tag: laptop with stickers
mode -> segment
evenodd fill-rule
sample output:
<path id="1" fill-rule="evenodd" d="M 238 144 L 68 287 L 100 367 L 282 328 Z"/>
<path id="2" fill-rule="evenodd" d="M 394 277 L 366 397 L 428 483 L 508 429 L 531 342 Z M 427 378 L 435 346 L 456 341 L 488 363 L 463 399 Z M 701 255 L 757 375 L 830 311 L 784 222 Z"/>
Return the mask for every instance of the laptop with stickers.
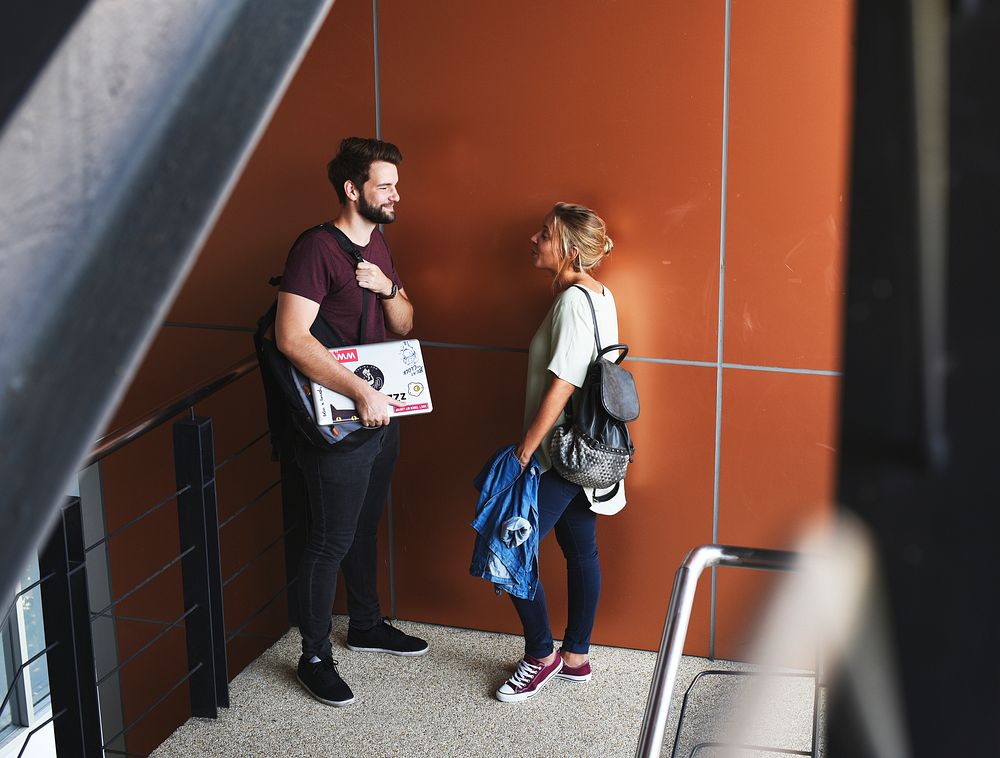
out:
<path id="1" fill-rule="evenodd" d="M 432 412 L 433 408 L 419 340 L 403 340 L 343 347 L 330 349 L 330 353 L 343 365 L 376 389 L 396 400 L 406 404 L 401 407 L 389 406 L 390 417 L 400 417 Z M 324 426 L 358 421 L 354 400 L 312 381 L 311 392 L 318 426 Z"/>

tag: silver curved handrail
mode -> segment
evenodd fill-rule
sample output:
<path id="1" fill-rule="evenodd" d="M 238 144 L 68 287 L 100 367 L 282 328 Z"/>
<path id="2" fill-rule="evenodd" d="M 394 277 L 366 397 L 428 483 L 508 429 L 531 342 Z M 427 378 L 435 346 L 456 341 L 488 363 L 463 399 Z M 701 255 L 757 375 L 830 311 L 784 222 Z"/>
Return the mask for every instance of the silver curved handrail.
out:
<path id="1" fill-rule="evenodd" d="M 792 570 L 799 556 L 798 552 L 720 545 L 703 545 L 690 551 L 676 573 L 653 678 L 651 684 L 636 754 L 637 758 L 654 758 L 660 755 L 670 707 L 699 578 L 706 568 L 717 566 L 728 566 L 777 571 Z"/>

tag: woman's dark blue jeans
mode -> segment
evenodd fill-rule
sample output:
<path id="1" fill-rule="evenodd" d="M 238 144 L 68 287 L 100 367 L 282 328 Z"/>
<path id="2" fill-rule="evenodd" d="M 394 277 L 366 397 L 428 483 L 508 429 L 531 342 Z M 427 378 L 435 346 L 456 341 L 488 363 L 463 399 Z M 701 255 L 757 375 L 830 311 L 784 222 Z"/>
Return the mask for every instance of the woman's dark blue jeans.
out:
<path id="1" fill-rule="evenodd" d="M 377 532 L 399 448 L 398 426 L 395 422 L 377 431 L 359 430 L 353 434 L 368 434 L 374 437 L 360 447 L 348 452 L 323 450 L 300 439 L 296 446 L 296 460 L 303 473 L 308 493 L 310 519 L 308 537 L 298 571 L 299 622 L 303 655 L 325 657 L 333 653 L 329 637 L 338 570 L 343 570 L 351 628 L 369 629 L 381 620 L 377 584 Z"/>
<path id="2" fill-rule="evenodd" d="M 555 470 L 548 470 L 540 478 L 538 495 L 539 543 L 554 528 L 557 540 L 566 559 L 568 579 L 568 614 L 566 630 L 562 640 L 562 649 L 568 652 L 584 654 L 588 652 L 601 586 L 601 575 L 596 537 L 596 514 L 590 510 L 590 504 L 580 486 L 563 479 Z M 510 596 L 524 626 L 525 653 L 535 658 L 544 658 L 553 652 L 553 637 L 547 611 L 545 592 L 540 577 L 534 599 L 526 600 Z"/>

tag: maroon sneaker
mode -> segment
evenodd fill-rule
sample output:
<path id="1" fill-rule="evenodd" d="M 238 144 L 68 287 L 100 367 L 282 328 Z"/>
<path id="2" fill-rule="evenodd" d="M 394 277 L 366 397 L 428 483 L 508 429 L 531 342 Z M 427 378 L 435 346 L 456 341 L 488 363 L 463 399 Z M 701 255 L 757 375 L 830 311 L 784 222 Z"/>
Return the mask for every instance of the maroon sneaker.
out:
<path id="1" fill-rule="evenodd" d="M 495 693 L 496 698 L 503 702 L 520 702 L 531 698 L 555 676 L 563 667 L 563 662 L 561 656 L 557 654 L 551 663 L 545 664 L 539 660 L 527 655 L 519 662 L 514 673 Z"/>
<path id="2" fill-rule="evenodd" d="M 564 662 L 562 669 L 556 674 L 556 678 L 579 682 L 586 682 L 590 680 L 592 676 L 592 671 L 589 659 L 579 666 L 575 667 L 570 666 Z M 560 649 L 558 657 L 562 658 L 562 652 Z"/>

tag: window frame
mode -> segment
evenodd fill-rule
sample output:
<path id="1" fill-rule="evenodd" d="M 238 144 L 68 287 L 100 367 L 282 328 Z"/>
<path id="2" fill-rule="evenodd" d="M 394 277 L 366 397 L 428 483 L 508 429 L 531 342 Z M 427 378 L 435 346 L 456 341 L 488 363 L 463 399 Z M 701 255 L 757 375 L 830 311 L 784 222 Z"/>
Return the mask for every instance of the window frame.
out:
<path id="1" fill-rule="evenodd" d="M 31 671 L 31 665 L 24 666 L 18 677 L 17 671 L 29 657 L 23 605 L 27 593 L 21 595 L 24 584 L 23 578 L 16 587 L 16 600 L 5 626 L 6 635 L 4 657 L 7 662 L 3 687 L 0 693 L 0 700 L 11 685 L 11 679 L 15 679 L 9 702 L 12 724 L 6 727 L 0 735 L 0 758 L 18 755 L 30 732 L 51 716 L 51 694 L 46 694 L 38 705 L 33 701 Z M 39 732 L 31 738 L 38 739 L 43 733 Z M 32 755 L 30 747 L 24 755 Z"/>
<path id="2" fill-rule="evenodd" d="M 14 615 L 13 611 L 0 630 L 0 651 L 3 661 L 2 672 L 4 677 L 0 684 L 2 689 L 1 700 L 11 685 L 16 669 L 15 658 L 12 641 L 17 637 L 17 632 L 14 626 Z M 0 727 L 0 754 L 9 740 L 13 739 L 21 727 L 18 722 L 16 714 L 21 712 L 21 706 L 20 701 L 21 695 L 19 683 L 14 685 L 7 703 L 4 707 L 4 711 L 9 712 L 10 723 Z"/>

